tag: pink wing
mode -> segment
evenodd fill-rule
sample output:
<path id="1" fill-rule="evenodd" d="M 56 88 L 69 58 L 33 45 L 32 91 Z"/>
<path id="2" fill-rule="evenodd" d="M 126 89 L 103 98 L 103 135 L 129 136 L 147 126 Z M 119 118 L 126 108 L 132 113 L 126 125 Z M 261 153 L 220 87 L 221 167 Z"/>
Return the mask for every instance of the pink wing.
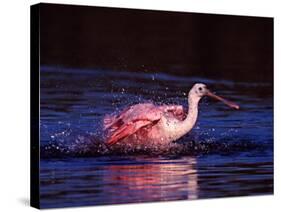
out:
<path id="1" fill-rule="evenodd" d="M 149 103 L 139 104 L 131 106 L 122 111 L 119 115 L 109 115 L 105 116 L 104 121 L 104 129 L 107 133 L 107 139 L 106 143 L 109 145 L 112 145 L 116 143 L 120 140 L 126 137 L 135 133 L 140 129 L 146 126 L 156 124 L 161 118 L 164 113 L 169 116 L 173 116 L 173 118 L 177 118 L 179 120 L 184 120 L 186 116 L 186 113 L 181 105 L 170 105 L 156 106 Z"/>
<path id="2" fill-rule="evenodd" d="M 128 136 L 133 134 L 140 129 L 148 125 L 152 124 L 156 124 L 160 119 L 163 113 L 162 108 L 149 103 L 145 104 L 139 104 L 131 106 L 123 111 L 118 115 L 113 116 L 107 115 L 104 119 L 104 130 L 106 130 L 108 134 L 106 143 L 109 145 L 112 145 L 116 143 L 120 140 Z"/>

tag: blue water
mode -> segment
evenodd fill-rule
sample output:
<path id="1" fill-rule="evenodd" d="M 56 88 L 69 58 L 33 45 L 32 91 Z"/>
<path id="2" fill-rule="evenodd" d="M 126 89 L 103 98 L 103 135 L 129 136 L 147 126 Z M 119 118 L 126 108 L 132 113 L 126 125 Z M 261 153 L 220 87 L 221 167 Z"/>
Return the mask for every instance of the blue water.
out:
<path id="1" fill-rule="evenodd" d="M 163 73 L 114 71 L 113 70 L 73 69 L 56 66 L 42 66 L 41 71 L 40 100 L 41 105 L 40 116 L 41 143 L 40 178 L 40 188 L 41 206 L 45 208 L 69 206 L 92 205 L 193 199 L 220 197 L 273 194 L 273 97 L 272 84 L 268 83 L 247 82 L 235 82 L 226 80 L 170 75 Z M 164 148 L 144 149 L 108 149 L 103 143 L 103 137 L 101 129 L 101 120 L 105 114 L 118 111 L 127 106 L 135 103 L 151 101 L 157 104 L 180 104 L 187 107 L 187 93 L 195 82 L 204 82 L 210 89 L 240 105 L 241 109 L 235 111 L 218 102 L 205 98 L 201 101 L 198 121 L 192 132 L 184 137 L 174 144 Z"/>

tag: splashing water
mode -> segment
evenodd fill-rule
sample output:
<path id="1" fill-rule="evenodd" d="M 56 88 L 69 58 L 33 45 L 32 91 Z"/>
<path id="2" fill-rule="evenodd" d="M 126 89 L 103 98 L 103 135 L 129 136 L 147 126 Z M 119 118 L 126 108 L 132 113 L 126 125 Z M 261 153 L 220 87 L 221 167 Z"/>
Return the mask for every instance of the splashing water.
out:
<path id="1" fill-rule="evenodd" d="M 109 147 L 104 143 L 103 136 L 101 132 L 89 133 L 81 132 L 70 129 L 61 132 L 51 136 L 51 140 L 47 144 L 42 146 L 41 150 L 42 154 L 41 157 L 45 158 L 64 157 L 79 157 L 121 155 L 149 155 L 160 156 L 191 155 L 214 154 L 229 154 L 237 152 L 258 150 L 262 151 L 268 147 L 263 144 L 258 144 L 250 140 L 244 139 L 234 140 L 233 137 L 237 136 L 239 130 L 230 129 L 226 132 L 221 133 L 220 138 L 210 137 L 210 134 L 216 130 L 213 128 L 209 131 L 197 134 L 186 135 L 185 138 L 169 144 L 164 144 L 160 146 L 156 146 L 147 144 L 143 145 L 122 145 L 122 142 L 115 146 Z M 198 126 L 197 129 L 201 129 Z"/>
<path id="2" fill-rule="evenodd" d="M 206 79 L 189 78 L 185 79 L 163 74 L 157 74 L 158 83 L 154 83 L 156 74 L 133 74 L 109 72 L 87 70 L 79 71 L 80 84 L 68 84 L 77 71 L 72 69 L 58 69 L 46 66 L 43 70 L 42 92 L 41 121 L 46 128 L 42 128 L 42 140 L 41 151 L 43 157 L 80 156 L 94 156 L 116 154 L 179 154 L 188 155 L 212 153 L 223 153 L 236 151 L 246 151 L 257 148 L 262 149 L 267 148 L 268 142 L 257 142 L 255 134 L 248 133 L 252 125 L 260 127 L 268 124 L 269 129 L 272 125 L 272 117 L 268 117 L 265 124 L 263 117 L 272 112 L 272 95 L 260 102 L 255 93 L 258 86 L 266 90 L 270 90 L 270 85 L 264 84 L 260 85 L 252 84 L 236 83 L 236 88 L 232 82 L 225 81 L 219 82 Z M 190 134 L 174 143 L 160 147 L 148 146 L 137 146 L 125 149 L 121 144 L 116 148 L 109 148 L 104 144 L 101 125 L 103 116 L 107 113 L 119 113 L 124 107 L 141 102 L 153 102 L 157 104 L 180 104 L 187 107 L 187 93 L 193 82 L 205 82 L 210 86 L 216 86 L 229 97 L 241 101 L 242 110 L 234 112 L 217 103 L 209 103 L 205 98 L 200 105 L 200 115 L 197 125 Z M 264 136 L 270 142 L 272 138 L 272 132 L 266 131 Z M 51 82 L 56 84 L 56 94 L 52 91 Z M 118 80 L 108 82 L 107 78 L 116 78 L 118 74 Z M 249 92 L 254 91 L 250 95 L 244 94 L 245 88 Z M 52 73 L 59 72 L 58 76 L 54 79 Z M 69 120 L 67 118 L 63 123 L 64 114 L 68 114 Z M 264 107 L 268 108 L 268 111 L 264 111 Z M 59 82 L 64 82 L 60 86 Z"/>

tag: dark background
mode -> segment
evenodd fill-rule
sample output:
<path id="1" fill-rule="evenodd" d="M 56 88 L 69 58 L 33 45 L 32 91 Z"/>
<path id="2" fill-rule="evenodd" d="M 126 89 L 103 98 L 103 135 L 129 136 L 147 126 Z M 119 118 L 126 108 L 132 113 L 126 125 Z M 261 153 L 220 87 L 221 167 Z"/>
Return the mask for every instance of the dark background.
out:
<path id="1" fill-rule="evenodd" d="M 46 4 L 40 4 L 40 59 L 41 65 L 50 65 L 72 67 L 110 69 L 119 70 L 153 72 L 165 72 L 179 75 L 196 76 L 245 81 L 261 81 L 272 82 L 273 78 L 273 19 L 271 18 L 205 14 L 127 9 L 79 6 Z"/>

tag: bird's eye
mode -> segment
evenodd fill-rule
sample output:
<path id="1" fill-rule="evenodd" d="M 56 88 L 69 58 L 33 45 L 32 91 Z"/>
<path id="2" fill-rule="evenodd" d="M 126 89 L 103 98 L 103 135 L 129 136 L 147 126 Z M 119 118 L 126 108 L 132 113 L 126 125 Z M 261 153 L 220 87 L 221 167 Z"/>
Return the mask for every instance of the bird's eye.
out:
<path id="1" fill-rule="evenodd" d="M 199 87 L 199 91 L 202 91 L 202 87 Z"/>

